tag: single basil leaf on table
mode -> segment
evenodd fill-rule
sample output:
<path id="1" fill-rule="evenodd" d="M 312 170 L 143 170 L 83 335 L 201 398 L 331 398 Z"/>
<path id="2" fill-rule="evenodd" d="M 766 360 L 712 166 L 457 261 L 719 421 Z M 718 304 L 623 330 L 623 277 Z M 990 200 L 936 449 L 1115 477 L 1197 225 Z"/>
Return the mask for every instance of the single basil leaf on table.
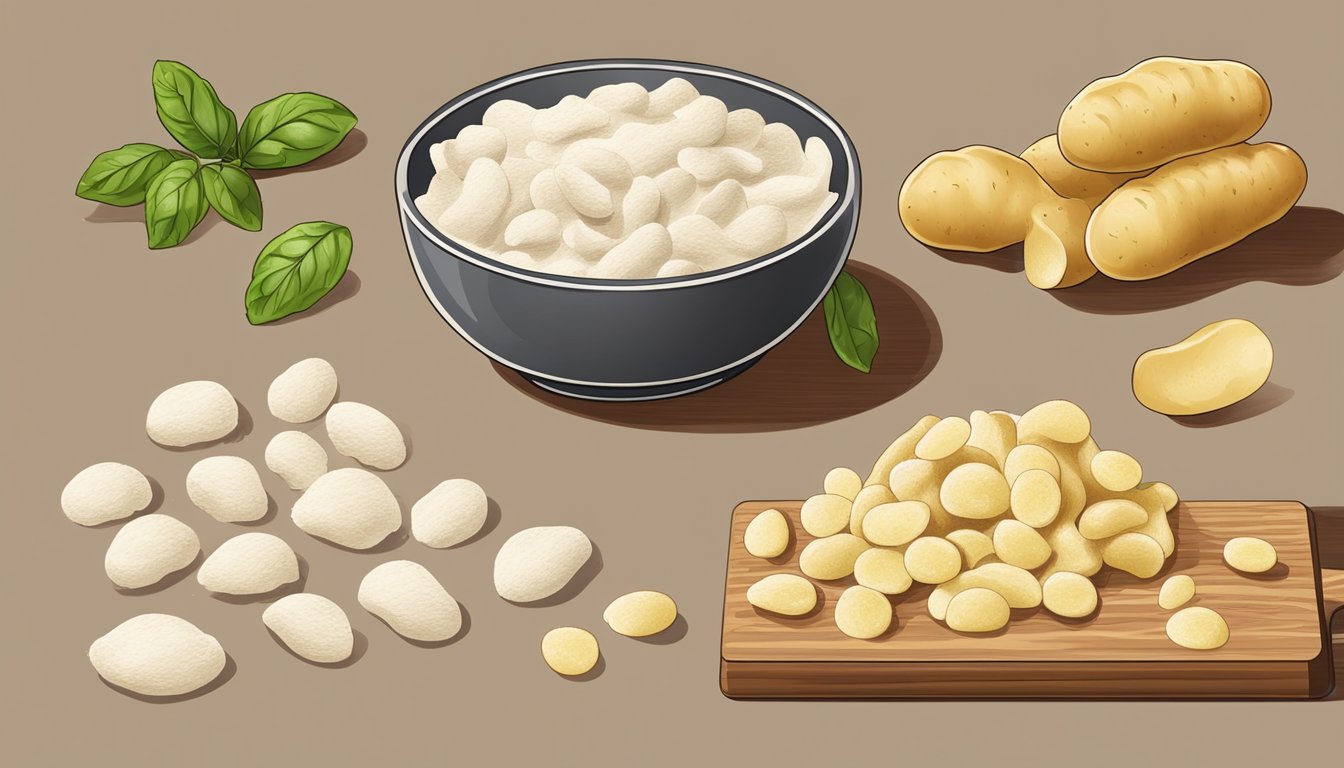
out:
<path id="1" fill-rule="evenodd" d="M 259 231 L 262 227 L 262 205 L 259 191 L 255 182 L 247 172 L 236 166 L 228 163 L 217 163 L 203 166 L 201 173 L 206 200 L 223 218 L 238 227 L 250 231 Z"/>
<path id="2" fill-rule="evenodd" d="M 171 162 L 151 180 L 145 197 L 145 217 L 149 248 L 156 249 L 175 246 L 183 241 L 200 222 L 208 210 L 208 206 L 200 177 L 198 161 L 192 157 Z"/>
<path id="3" fill-rule="evenodd" d="M 348 228 L 331 222 L 317 221 L 298 224 L 270 241 L 259 254 L 253 268 L 252 278 L 245 294 L 245 307 L 248 320 L 254 325 L 268 323 L 309 308 L 339 283 L 347 269 L 353 248 L 351 234 Z"/>
<path id="4" fill-rule="evenodd" d="M 237 133 L 236 115 L 221 103 L 213 87 L 188 67 L 178 62 L 161 60 L 154 64 L 152 79 L 156 108 L 160 121 L 172 136 L 185 148 L 204 158 L 227 158 L 233 148 Z"/>
<path id="5" fill-rule="evenodd" d="M 313 93 L 303 92 L 283 94 L 252 108 L 245 118 L 239 132 L 236 153 L 245 168 L 260 169 L 275 169 L 293 167 L 307 163 L 337 147 L 357 122 L 356 116 L 343 105 L 330 98 Z"/>
<path id="6" fill-rule="evenodd" d="M 850 366 L 865 373 L 869 372 L 879 344 L 875 312 L 871 298 L 861 281 L 846 272 L 842 272 L 824 298 L 824 313 L 831 343 L 839 358 Z"/>
<path id="7" fill-rule="evenodd" d="M 187 154 L 174 150 L 170 150 L 150 144 L 134 143 L 98 154 L 78 181 L 76 195 L 85 199 L 116 206 L 133 206 L 144 202 L 149 182 L 166 166 L 176 160 L 189 158 Z"/>

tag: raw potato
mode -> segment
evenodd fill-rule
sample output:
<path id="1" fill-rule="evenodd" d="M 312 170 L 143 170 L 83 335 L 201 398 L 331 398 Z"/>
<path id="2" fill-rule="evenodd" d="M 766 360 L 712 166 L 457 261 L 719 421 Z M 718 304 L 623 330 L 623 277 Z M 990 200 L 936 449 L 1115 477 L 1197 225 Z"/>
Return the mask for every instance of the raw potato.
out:
<path id="1" fill-rule="evenodd" d="M 666 594 L 655 591 L 636 591 L 617 598 L 603 612 L 603 619 L 616 633 L 631 637 L 644 637 L 657 634 L 669 628 L 676 620 L 678 611 L 675 601 Z"/>
<path id="2" fill-rule="evenodd" d="M 1227 542 L 1223 551 L 1223 556 L 1228 565 L 1234 569 L 1246 573 L 1263 573 L 1272 569 L 1277 563 L 1277 552 L 1270 543 L 1262 539 L 1251 537 L 1236 537 Z"/>
<path id="3" fill-rule="evenodd" d="M 1147 351 L 1138 358 L 1133 369 L 1132 386 L 1136 399 L 1147 408 L 1162 414 L 1177 416 L 1200 414 L 1226 407 L 1249 397 L 1267 381 L 1273 365 L 1273 347 L 1263 331 L 1251 322 L 1240 319 L 1229 319 L 1206 325 L 1177 344 Z"/>
<path id="4" fill-rule="evenodd" d="M 947 607 L 946 622 L 951 629 L 963 632 L 979 633 L 997 631 L 1008 624 L 1010 616 L 1009 604 L 1001 595 L 989 589 L 974 587 L 962 591 L 953 596 Z"/>
<path id="5" fill-rule="evenodd" d="M 382 470 L 394 469 L 402 464 L 406 457 L 406 446 L 401 431 L 392 420 L 378 410 L 364 404 L 352 402 L 340 402 L 331 406 L 326 417 L 327 432 L 333 446 L 337 452 L 355 459 L 361 463 Z"/>
<path id="6" fill-rule="evenodd" d="M 1149 512 L 1136 502 L 1125 499 L 1106 499 L 1092 504 L 1084 510 L 1078 521 L 1079 532 L 1085 537 L 1092 540 L 1105 540 L 1129 530 L 1135 529 L 1148 522 Z"/>
<path id="7" fill-rule="evenodd" d="M 1192 577 L 1182 574 L 1172 576 L 1165 580 L 1160 589 L 1158 600 L 1159 607 L 1168 610 L 1173 610 L 1180 607 L 1191 600 L 1196 595 L 1196 585 Z"/>
<path id="8" fill-rule="evenodd" d="M 748 602 L 758 609 L 787 616 L 801 616 L 809 613 L 815 609 L 817 604 L 817 589 L 810 581 L 798 575 L 789 573 L 777 573 L 766 576 L 748 588 L 747 595 Z"/>
<path id="9" fill-rule="evenodd" d="M 832 536 L 815 539 L 804 548 L 799 558 L 799 567 L 803 574 L 815 579 L 826 581 L 846 578 L 853 573 L 856 560 L 863 551 L 868 549 L 868 545 L 863 539 L 848 533 L 839 533 Z"/>
<path id="10" fill-rule="evenodd" d="M 210 592 L 234 595 L 257 595 L 271 592 L 300 578 L 300 571 L 297 556 L 287 543 L 272 534 L 257 532 L 248 532 L 234 537 L 221 544 L 202 564 L 197 574 L 197 582 Z"/>
<path id="11" fill-rule="evenodd" d="M 1029 282 L 1035 287 L 1043 289 L 1067 288 L 1086 281 L 1099 271 L 1087 255 L 1085 244 L 1086 229 L 1093 210 L 1083 200 L 1061 199 L 1039 203 L 1030 210 L 1030 225 L 1024 240 L 1024 270 Z"/>
<path id="12" fill-rule="evenodd" d="M 1103 450 L 1093 457 L 1090 464 L 1090 470 L 1093 477 L 1101 487 L 1109 491 L 1120 492 L 1131 490 L 1139 484 L 1142 478 L 1142 469 L 1140 464 L 1131 456 L 1123 452 L 1114 450 Z"/>
<path id="13" fill-rule="evenodd" d="M 171 447 L 183 447 L 220 439 L 232 433 L 238 426 L 238 403 L 226 388 L 214 381 L 191 381 L 174 386 L 158 395 L 151 404 L 146 417 L 146 430 L 149 437 L 158 444 Z"/>
<path id="14" fill-rule="evenodd" d="M 893 468 L 898 464 L 914 457 L 914 449 L 919 441 L 939 420 L 937 416 L 925 415 L 917 423 L 891 443 L 875 463 L 865 483 L 865 487 L 880 484 L 885 485 Z"/>
<path id="15" fill-rule="evenodd" d="M 928 505 L 920 501 L 913 500 L 882 504 L 873 508 L 862 518 L 861 536 L 872 544 L 882 546 L 904 546 L 922 535 L 928 527 L 930 520 L 930 511 Z"/>
<path id="16" fill-rule="evenodd" d="M 898 550 L 874 548 L 862 552 L 855 563 L 854 576 L 858 584 L 888 595 L 900 594 L 908 590 L 913 582 L 905 568 L 903 554 Z"/>
<path id="17" fill-rule="evenodd" d="M 1120 75 L 1098 79 L 1083 89 L 1066 107 L 1059 121 L 1058 140 L 1061 152 L 1068 161 L 1082 168 L 1110 172 L 1142 171 L 1183 157 L 1243 142 L 1255 134 L 1266 121 L 1272 104 L 1268 87 L 1256 71 L 1238 62 L 1159 57 L 1145 60 Z"/>
<path id="18" fill-rule="evenodd" d="M 124 622 L 93 642 L 88 651 L 89 660 L 100 676 L 112 684 L 141 695 L 154 696 L 176 696 L 196 691 L 216 679 L 225 667 L 227 656 L 218 641 L 189 622 L 176 616 L 150 613 L 138 615 Z"/>
<path id="19" fill-rule="evenodd" d="M 1166 634 L 1173 642 L 1184 647 L 1197 650 L 1209 650 L 1216 649 L 1226 644 L 1230 636 L 1228 625 L 1221 615 L 1208 608 L 1196 606 L 1181 609 L 1171 616 L 1166 625 Z"/>
<path id="20" fill-rule="evenodd" d="M 365 470 L 356 468 L 341 468 L 327 473 L 318 478 L 293 505 L 291 517 L 296 526 L 308 534 L 348 548 L 362 550 L 374 547 L 402 526 L 400 507 L 395 496 L 380 478 Z"/>
<path id="21" fill-rule="evenodd" d="M 825 493 L 841 496 L 852 501 L 862 489 L 863 483 L 855 471 L 845 467 L 838 467 L 829 471 L 825 477 L 823 487 Z"/>
<path id="22" fill-rule="evenodd" d="M 584 533 L 576 528 L 565 526 L 548 526 L 525 529 L 511 536 L 501 547 L 496 556 L 494 566 L 494 583 L 497 593 L 506 600 L 522 603 L 537 601 L 553 595 L 565 587 L 589 559 L 592 553 L 592 543 Z"/>
<path id="23" fill-rule="evenodd" d="M 1227 147 L 1171 162 L 1145 177 L 1128 182 L 1097 207 L 1087 225 L 1086 251 L 1099 270 L 1114 279 L 1134 281 L 1159 277 L 1231 245 L 1286 215 L 1302 194 L 1308 177 L 1304 161 L 1289 147 L 1273 143 Z"/>
<path id="24" fill-rule="evenodd" d="M 1019 520 L 1001 520 L 995 527 L 992 540 L 994 552 L 1002 562 L 1029 570 L 1035 569 L 1045 564 L 1052 554 L 1052 549 L 1043 537 L 1032 527 Z"/>
<path id="25" fill-rule="evenodd" d="M 276 377 L 268 389 L 268 406 L 271 413 L 277 418 L 290 423 L 301 423 L 311 421 L 319 417 L 331 403 L 337 392 L 338 382 L 335 370 L 326 360 L 314 357 L 297 362 Z"/>
<path id="26" fill-rule="evenodd" d="M 909 545 L 905 553 L 905 564 L 907 572 L 916 581 L 928 584 L 941 584 L 957 576 L 961 569 L 962 557 L 957 547 L 945 539 L 929 536 L 918 538 Z"/>
<path id="27" fill-rule="evenodd" d="M 291 430 L 279 433 L 271 439 L 265 450 L 264 459 L 268 468 L 282 479 L 292 490 L 305 490 L 328 470 L 328 457 L 326 452 L 318 442 L 306 433 Z"/>
<path id="28" fill-rule="evenodd" d="M 767 559 L 777 557 L 786 550 L 792 537 L 792 530 L 788 520 L 778 509 L 767 509 L 758 514 L 748 525 L 744 533 L 744 546 L 748 553 L 758 558 Z"/>
<path id="29" fill-rule="evenodd" d="M 460 605 L 422 565 L 406 560 L 385 562 L 371 570 L 361 581 L 358 592 L 358 601 L 362 607 L 385 622 L 397 633 L 408 639 L 425 642 L 443 642 L 458 634 L 462 623 Z"/>
<path id="30" fill-rule="evenodd" d="M 844 634 L 857 639 L 870 639 L 880 636 L 890 628 L 893 618 L 893 612 L 891 604 L 887 597 L 880 592 L 863 586 L 851 586 L 844 591 L 837 601 L 835 611 L 835 621 L 837 626 Z"/>
<path id="31" fill-rule="evenodd" d="M 194 505 L 221 523 L 258 521 L 267 514 L 269 499 L 255 467 L 245 459 L 235 456 L 212 456 L 199 461 L 189 470 L 186 479 L 187 494 Z"/>
<path id="32" fill-rule="evenodd" d="M 109 579 L 118 587 L 125 589 L 138 589 L 154 585 L 167 576 L 191 565 L 200 551 L 200 543 L 196 533 L 187 525 L 165 514 L 153 513 L 128 521 L 118 532 L 108 547 L 105 558 L 105 571 Z"/>
<path id="33" fill-rule="evenodd" d="M 543 660 L 556 673 L 566 676 L 579 676 L 591 671 L 597 664 L 600 653 L 597 639 L 588 631 L 575 627 L 560 627 L 551 630 L 544 635 L 541 645 Z"/>
<path id="34" fill-rule="evenodd" d="M 477 484 L 465 478 L 443 481 L 413 505 L 411 513 L 412 535 L 416 540 L 433 548 L 447 548 L 464 542 L 480 531 L 487 519 L 489 501 L 485 491 Z"/>
<path id="35" fill-rule="evenodd" d="M 71 521 L 84 526 L 94 526 L 115 520 L 123 519 L 147 507 L 152 502 L 153 492 L 147 478 L 134 467 L 116 462 L 102 462 L 87 467 L 74 476 L 63 489 L 61 496 L 62 511 Z"/>
<path id="36" fill-rule="evenodd" d="M 353 653 L 353 632 L 347 616 L 339 605 L 327 598 L 308 592 L 284 596 L 266 608 L 262 616 L 263 623 L 283 644 L 300 657 L 316 663 L 332 664 L 344 661 Z"/>
<path id="37" fill-rule="evenodd" d="M 1096 610 L 1099 600 L 1095 586 L 1090 579 L 1077 573 L 1063 571 L 1052 574 L 1042 584 L 1042 603 L 1046 609 L 1059 616 L 1069 618 L 1082 618 L 1090 615 Z"/>
<path id="38" fill-rule="evenodd" d="M 840 532 L 848 527 L 850 523 L 852 501 L 842 496 L 826 493 L 812 496 L 806 500 L 802 506 L 800 517 L 804 530 L 814 537 L 823 538 Z"/>
<path id="39" fill-rule="evenodd" d="M 1090 209 L 1094 208 L 1112 192 L 1130 179 L 1145 175 L 1147 171 L 1123 173 L 1107 173 L 1082 168 L 1068 161 L 1061 152 L 1056 133 L 1042 138 L 1027 148 L 1021 155 L 1061 197 L 1076 199 L 1086 204 Z"/>

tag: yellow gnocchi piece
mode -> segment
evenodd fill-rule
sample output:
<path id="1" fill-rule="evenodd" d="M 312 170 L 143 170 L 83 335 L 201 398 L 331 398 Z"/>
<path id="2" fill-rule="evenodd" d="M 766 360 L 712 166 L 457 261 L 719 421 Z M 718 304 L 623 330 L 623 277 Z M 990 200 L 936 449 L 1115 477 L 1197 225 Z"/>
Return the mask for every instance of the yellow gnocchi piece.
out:
<path id="1" fill-rule="evenodd" d="M 1159 607 L 1168 610 L 1173 610 L 1180 607 L 1191 600 L 1196 595 L 1196 585 L 1192 577 L 1184 574 L 1172 576 L 1165 580 L 1160 589 L 1158 600 Z"/>
<path id="2" fill-rule="evenodd" d="M 907 572 L 914 580 L 928 584 L 940 584 L 954 578 L 961 571 L 962 553 L 950 542 L 940 537 L 926 536 L 917 539 L 906 549 L 904 561 Z"/>
<path id="3" fill-rule="evenodd" d="M 1166 625 L 1166 634 L 1174 642 L 1183 647 L 1198 650 L 1212 650 L 1223 646 L 1229 640 L 1230 632 L 1225 619 L 1214 610 L 1199 606 L 1182 608 L 1171 616 Z"/>
<path id="4" fill-rule="evenodd" d="M 777 509 L 767 509 L 755 516 L 744 531 L 744 545 L 749 554 L 759 558 L 766 559 L 777 557 L 787 549 L 792 536 L 791 526 L 787 518 Z"/>
<path id="5" fill-rule="evenodd" d="M 976 567 L 980 562 L 994 553 L 994 545 L 992 539 L 983 532 L 969 528 L 964 528 L 951 531 L 944 537 L 959 550 L 962 556 L 962 570 L 968 570 Z"/>
<path id="6" fill-rule="evenodd" d="M 1149 521 L 1149 512 L 1136 502 L 1125 499 L 1106 499 L 1088 506 L 1083 512 L 1078 521 L 1079 532 L 1085 537 L 1094 540 L 1103 540 L 1143 525 Z"/>
<path id="7" fill-rule="evenodd" d="M 1079 443 L 1088 437 L 1091 431 L 1090 419 L 1078 405 L 1066 400 L 1053 400 L 1037 405 L 1023 414 L 1017 425 L 1020 442 L 1033 442 L 1033 438 L 1041 438 L 1071 444 Z"/>
<path id="8" fill-rule="evenodd" d="M 748 602 L 758 609 L 787 616 L 800 616 L 808 614 L 816 608 L 818 596 L 816 587 L 808 580 L 795 574 L 787 573 L 777 573 L 766 576 L 749 587 L 747 593 Z"/>
<path id="9" fill-rule="evenodd" d="M 1227 542 L 1223 551 L 1224 560 L 1234 569 L 1246 573 L 1263 573 L 1273 568 L 1277 562 L 1277 552 L 1270 543 L 1262 539 L 1251 537 L 1236 537 Z"/>
<path id="10" fill-rule="evenodd" d="M 891 443 L 875 463 L 864 486 L 871 486 L 875 484 L 886 484 L 891 472 L 896 465 L 914 457 L 915 446 L 939 420 L 938 416 L 926 415 L 908 430 Z"/>
<path id="11" fill-rule="evenodd" d="M 854 470 L 844 467 L 838 467 L 829 471 L 823 480 L 823 488 L 825 493 L 840 496 L 852 501 L 863 487 L 863 482 Z"/>
<path id="12" fill-rule="evenodd" d="M 978 633 L 997 631 L 1006 625 L 1010 617 L 1010 608 L 1006 599 L 993 590 L 977 587 L 973 587 L 957 593 L 948 604 L 945 623 L 952 629 L 963 632 Z"/>
<path id="13" fill-rule="evenodd" d="M 872 544 L 882 546 L 902 546 L 911 542 L 924 533 L 930 523 L 930 511 L 928 505 L 920 501 L 913 500 L 881 504 L 873 508 L 863 517 L 860 531 L 863 537 Z"/>
<path id="14" fill-rule="evenodd" d="M 992 540 L 995 553 L 1002 562 L 1028 570 L 1037 568 L 1044 564 L 1052 555 L 1052 549 L 1045 539 L 1032 527 L 1018 520 L 1002 520 L 995 526 Z"/>
<path id="15" fill-rule="evenodd" d="M 614 632 L 630 637 L 644 637 L 660 633 L 667 629 L 675 622 L 678 612 L 675 601 L 669 596 L 660 592 L 647 590 L 629 593 L 615 599 L 604 612 L 603 618 Z"/>
<path id="16" fill-rule="evenodd" d="M 836 604 L 835 613 L 836 626 L 845 634 L 856 639 L 872 639 L 884 633 L 890 628 L 893 618 L 893 612 L 891 604 L 887 597 L 880 592 L 863 586 L 851 586 L 842 593 Z"/>
<path id="17" fill-rule="evenodd" d="M 1004 463 L 1003 468 L 1006 481 L 1013 486 L 1024 472 L 1035 469 L 1045 471 L 1058 482 L 1061 477 L 1060 465 L 1054 454 L 1044 447 L 1033 444 L 1020 444 L 1010 451 Z"/>
<path id="18" fill-rule="evenodd" d="M 584 629 L 573 627 L 561 627 L 550 630 L 542 639 L 541 650 L 544 661 L 556 673 L 567 676 L 576 676 L 585 674 L 595 667 L 599 657 L 599 649 L 598 642 L 594 635 Z"/>
<path id="19" fill-rule="evenodd" d="M 849 533 L 839 533 L 828 537 L 815 539 L 804 548 L 799 559 L 799 568 L 806 575 L 812 578 L 825 581 L 841 579 L 852 575 L 858 556 L 870 546 L 862 539 Z"/>
<path id="20" fill-rule="evenodd" d="M 852 501 L 842 496 L 828 493 L 823 493 L 808 498 L 802 506 L 800 518 L 802 526 L 812 536 L 820 538 L 830 536 L 843 530 L 849 525 Z"/>
<path id="21" fill-rule="evenodd" d="M 1048 576 L 1042 584 L 1042 601 L 1045 608 L 1055 614 L 1067 618 L 1082 618 L 1090 615 L 1096 610 L 1099 600 L 1095 586 L 1089 578 L 1077 573 L 1062 571 Z"/>
<path id="22" fill-rule="evenodd" d="M 885 484 L 865 486 L 856 496 L 849 510 L 849 525 L 850 533 L 862 537 L 866 515 L 872 510 L 882 505 L 897 502 L 897 497 Z"/>
<path id="23" fill-rule="evenodd" d="M 1142 469 L 1138 461 L 1124 452 L 1113 450 L 1102 450 L 1091 459 L 1090 469 L 1093 477 L 1101 487 L 1109 491 L 1120 492 L 1131 490 L 1139 484 L 1142 478 Z"/>
<path id="24" fill-rule="evenodd" d="M 967 444 L 971 431 L 971 424 L 962 418 L 953 416 L 942 419 L 935 425 L 920 439 L 915 448 L 915 457 L 929 461 L 935 461 L 946 458 Z"/>
<path id="25" fill-rule="evenodd" d="M 1043 528 L 1053 522 L 1059 516 L 1063 496 L 1057 479 L 1044 469 L 1030 469 L 1021 473 L 1012 484 L 1010 495 L 1010 510 L 1016 519 L 1034 528 Z"/>
<path id="26" fill-rule="evenodd" d="M 972 412 L 969 420 L 970 432 L 966 445 L 980 449 L 991 455 L 999 467 L 1004 467 L 1007 457 L 1017 443 L 1017 434 L 1016 425 L 1011 415 L 1001 411 L 989 412 L 977 410 Z"/>
<path id="27" fill-rule="evenodd" d="M 888 595 L 900 594 L 908 590 L 912 584 L 912 580 L 905 568 L 903 554 L 898 550 L 873 548 L 863 552 L 856 561 L 854 571 L 855 580 L 861 585 Z"/>
<path id="28" fill-rule="evenodd" d="M 1010 489 L 1004 475 L 992 466 L 979 463 L 971 463 L 958 466 L 949 473 L 939 489 L 939 497 L 943 507 L 952 515 L 969 519 L 988 519 L 996 517 L 1009 509 L 1010 501 Z"/>
<path id="29" fill-rule="evenodd" d="M 1143 534 L 1132 532 L 1119 534 L 1105 545 L 1102 553 L 1103 563 L 1141 578 L 1151 578 L 1160 570 L 1165 561 L 1165 556 L 1161 547 L 1153 538 Z"/>

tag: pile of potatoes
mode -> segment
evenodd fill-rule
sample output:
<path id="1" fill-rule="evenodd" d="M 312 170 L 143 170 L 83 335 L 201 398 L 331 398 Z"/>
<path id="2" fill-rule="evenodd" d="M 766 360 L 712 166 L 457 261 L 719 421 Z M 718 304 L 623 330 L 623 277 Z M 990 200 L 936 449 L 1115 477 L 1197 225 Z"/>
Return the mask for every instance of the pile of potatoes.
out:
<path id="1" fill-rule="evenodd" d="M 1307 177 L 1305 162 L 1289 147 L 1275 143 L 1245 144 L 1265 123 L 1271 107 L 1270 91 L 1257 71 L 1237 62 L 1160 57 L 1143 61 L 1124 73 L 1088 84 L 1064 109 L 1055 134 L 1043 137 L 1017 156 L 989 146 L 973 146 L 931 155 L 907 176 L 899 195 L 900 218 L 911 236 L 931 247 L 985 253 L 1022 242 L 1027 280 L 1041 289 L 1065 288 L 1083 282 L 1099 271 L 1118 280 L 1135 281 L 1156 278 L 1233 244 L 1287 214 L 1303 192 Z"/>
<path id="2" fill-rule="evenodd" d="M 826 475 L 823 493 L 808 498 L 801 509 L 801 526 L 814 537 L 798 556 L 801 574 L 817 581 L 855 580 L 835 604 L 837 628 L 854 638 L 869 639 L 887 632 L 893 620 L 892 596 L 906 592 L 916 582 L 935 586 L 926 601 L 930 615 L 957 632 L 994 632 L 1008 624 L 1011 609 L 1043 606 L 1056 615 L 1073 618 L 1089 617 L 1098 607 L 1098 595 L 1091 578 L 1107 566 L 1147 579 L 1156 576 L 1176 547 L 1166 514 L 1177 505 L 1177 493 L 1163 482 L 1143 482 L 1141 464 L 1123 451 L 1102 450 L 1092 437 L 1089 416 L 1073 402 L 1058 400 L 1041 403 L 1019 417 L 1000 411 L 974 411 L 969 418 L 926 416 L 894 441 L 877 461 L 865 482 L 852 470 L 839 468 Z M 772 573 L 748 589 L 748 599 L 756 608 L 786 615 L 804 615 L 816 607 L 816 589 L 797 573 Z M 751 521 L 744 534 L 745 549 L 759 558 L 778 557 L 788 546 L 791 526 L 778 510 L 767 510 Z"/>

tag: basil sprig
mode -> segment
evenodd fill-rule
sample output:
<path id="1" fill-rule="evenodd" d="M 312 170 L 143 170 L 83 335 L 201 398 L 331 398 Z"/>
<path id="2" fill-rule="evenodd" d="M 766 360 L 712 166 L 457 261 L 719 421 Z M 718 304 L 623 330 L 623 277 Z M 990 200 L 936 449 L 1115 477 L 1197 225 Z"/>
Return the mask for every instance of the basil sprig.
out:
<path id="1" fill-rule="evenodd" d="M 847 272 L 842 272 L 824 297 L 823 307 L 830 341 L 838 357 L 848 365 L 865 373 L 869 373 L 879 345 L 875 311 L 870 295 L 860 280 Z"/>
<path id="2" fill-rule="evenodd" d="M 285 93 L 252 108 L 240 127 L 234 112 L 222 103 L 213 85 L 184 64 L 174 61 L 157 61 L 152 69 L 152 83 L 156 112 L 165 129 L 187 152 L 137 142 L 97 155 L 76 184 L 76 196 L 120 207 L 145 203 L 147 240 L 150 248 L 167 248 L 182 243 L 211 207 L 238 228 L 256 232 L 262 228 L 262 207 L 259 190 L 249 170 L 285 168 L 303 165 L 331 151 L 341 143 L 357 123 L 356 115 L 337 101 L 315 93 Z"/>

